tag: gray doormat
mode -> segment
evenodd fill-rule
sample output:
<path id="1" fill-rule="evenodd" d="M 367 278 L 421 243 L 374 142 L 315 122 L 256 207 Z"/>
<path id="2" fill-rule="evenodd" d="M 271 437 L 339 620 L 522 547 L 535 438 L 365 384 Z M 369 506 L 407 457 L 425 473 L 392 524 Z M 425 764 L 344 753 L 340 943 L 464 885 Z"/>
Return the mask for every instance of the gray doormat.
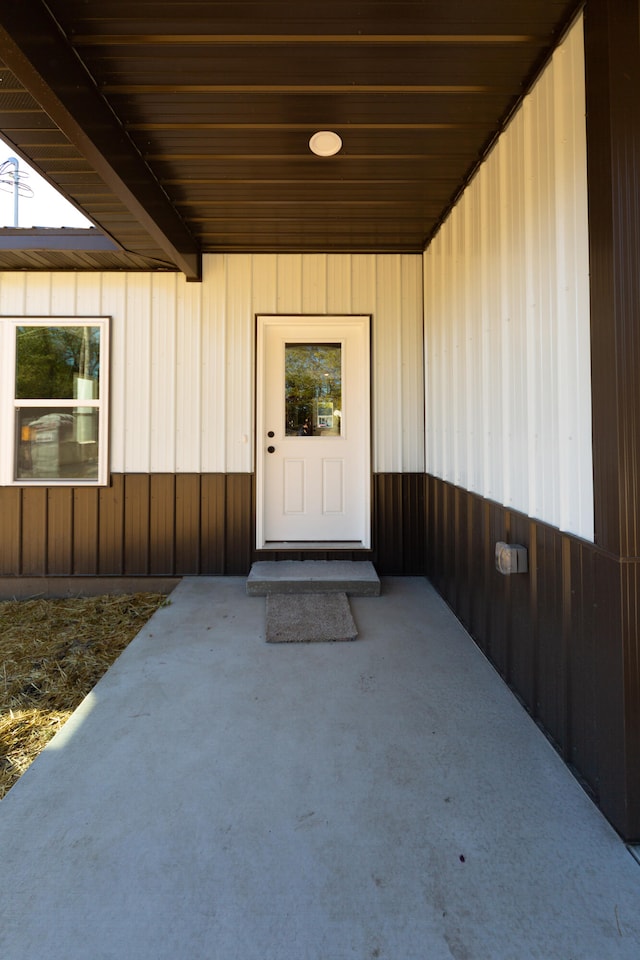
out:
<path id="1" fill-rule="evenodd" d="M 277 594 L 266 597 L 266 640 L 271 643 L 296 642 L 346 641 L 357 639 L 357 631 L 352 615 L 348 599 L 346 593 L 330 593 L 326 594 Z"/>

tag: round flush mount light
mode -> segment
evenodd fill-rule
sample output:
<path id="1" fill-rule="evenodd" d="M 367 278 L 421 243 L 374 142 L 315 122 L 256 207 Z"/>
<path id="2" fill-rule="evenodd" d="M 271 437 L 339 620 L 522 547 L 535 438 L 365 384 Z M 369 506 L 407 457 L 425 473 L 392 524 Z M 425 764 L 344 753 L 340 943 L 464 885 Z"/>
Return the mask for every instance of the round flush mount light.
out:
<path id="1" fill-rule="evenodd" d="M 333 156 L 339 152 L 342 146 L 342 141 L 339 135 L 331 131 L 318 131 L 310 138 L 309 145 L 312 152 L 317 155 L 323 157 Z"/>

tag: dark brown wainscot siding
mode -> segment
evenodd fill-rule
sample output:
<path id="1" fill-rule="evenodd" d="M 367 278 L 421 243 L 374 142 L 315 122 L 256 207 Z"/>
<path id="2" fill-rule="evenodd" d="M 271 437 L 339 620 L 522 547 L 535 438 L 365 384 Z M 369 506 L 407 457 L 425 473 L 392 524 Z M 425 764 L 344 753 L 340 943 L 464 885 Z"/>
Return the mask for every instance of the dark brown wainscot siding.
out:
<path id="1" fill-rule="evenodd" d="M 173 577 L 187 575 L 247 575 L 253 558 L 374 559 L 383 575 L 424 575 L 424 474 L 381 474 L 374 477 L 374 551 L 259 552 L 254 549 L 255 511 L 255 482 L 252 474 L 184 474 L 113 474 L 109 487 L 99 488 L 0 488 L 0 577 Z"/>
<path id="2" fill-rule="evenodd" d="M 424 539 L 425 503 L 425 478 L 423 474 L 408 474 L 386 473 L 374 475 L 374 541 L 376 570 L 381 575 L 425 575 Z"/>
<path id="3" fill-rule="evenodd" d="M 21 512 L 22 498 L 20 489 L 0 487 L 0 576 L 15 576 L 21 571 L 21 558 L 22 518 Z"/>
<path id="4" fill-rule="evenodd" d="M 637 598 L 639 587 L 638 565 L 622 563 L 596 546 L 459 489 L 434 477 L 427 477 L 426 562 L 428 576 L 513 691 L 542 728 L 620 833 L 628 840 L 640 838 L 640 732 L 629 721 L 628 701 L 635 702 L 634 670 L 625 670 L 625 664 L 638 664 Z M 494 551 L 498 539 L 528 547 L 529 574 L 504 576 L 495 570 Z M 623 630 L 623 624 L 633 610 L 633 625 Z"/>
<path id="5" fill-rule="evenodd" d="M 0 488 L 0 577 L 148 577 L 170 577 L 194 574 L 217 575 L 245 575 L 250 567 L 253 508 L 253 483 L 250 474 L 127 474 L 114 474 L 107 488 L 34 487 L 30 488 Z"/>

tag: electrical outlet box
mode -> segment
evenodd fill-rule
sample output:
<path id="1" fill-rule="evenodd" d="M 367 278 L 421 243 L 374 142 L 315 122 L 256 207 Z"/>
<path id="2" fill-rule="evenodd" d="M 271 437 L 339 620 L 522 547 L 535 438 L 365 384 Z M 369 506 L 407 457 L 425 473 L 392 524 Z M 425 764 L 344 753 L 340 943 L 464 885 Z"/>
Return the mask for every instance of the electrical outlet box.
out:
<path id="1" fill-rule="evenodd" d="M 503 575 L 507 575 L 519 573 L 526 573 L 528 570 L 528 559 L 527 548 L 521 545 L 515 544 L 508 544 L 504 542 L 497 542 L 495 549 L 495 562 L 497 571 Z"/>

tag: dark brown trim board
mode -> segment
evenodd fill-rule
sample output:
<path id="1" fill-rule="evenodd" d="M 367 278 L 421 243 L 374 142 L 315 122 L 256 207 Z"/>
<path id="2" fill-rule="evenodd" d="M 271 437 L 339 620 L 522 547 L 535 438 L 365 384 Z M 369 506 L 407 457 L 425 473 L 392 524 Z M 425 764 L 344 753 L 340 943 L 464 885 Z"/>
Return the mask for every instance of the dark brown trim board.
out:
<path id="1" fill-rule="evenodd" d="M 640 463 L 640 342 L 638 331 L 640 320 L 640 201 L 638 190 L 638 157 L 640 148 L 640 8 L 637 0 L 589 0 L 585 12 L 585 32 L 590 249 L 594 459 L 596 542 L 615 555 L 627 558 L 640 556 L 640 512 L 638 508 Z"/>
<path id="2" fill-rule="evenodd" d="M 621 785 L 613 819 L 623 835 L 640 838 L 640 659 L 638 653 L 638 609 L 640 602 L 640 270 L 640 196 L 638 192 L 638 158 L 640 151 L 640 7 L 637 0 L 588 0 L 585 11 L 588 191 L 590 235 L 590 272 L 595 528 L 595 543 L 611 556 L 619 577 L 603 601 L 611 622 L 605 625 L 606 645 L 610 647 L 603 679 L 617 696 L 618 735 L 611 745 Z"/>
<path id="3" fill-rule="evenodd" d="M 156 577 L 79 577 L 0 577 L 0 600 L 22 600 L 40 598 L 67 598 L 112 595 L 110 596 L 147 592 L 159 593 L 167 595 L 180 583 L 180 578 Z"/>

